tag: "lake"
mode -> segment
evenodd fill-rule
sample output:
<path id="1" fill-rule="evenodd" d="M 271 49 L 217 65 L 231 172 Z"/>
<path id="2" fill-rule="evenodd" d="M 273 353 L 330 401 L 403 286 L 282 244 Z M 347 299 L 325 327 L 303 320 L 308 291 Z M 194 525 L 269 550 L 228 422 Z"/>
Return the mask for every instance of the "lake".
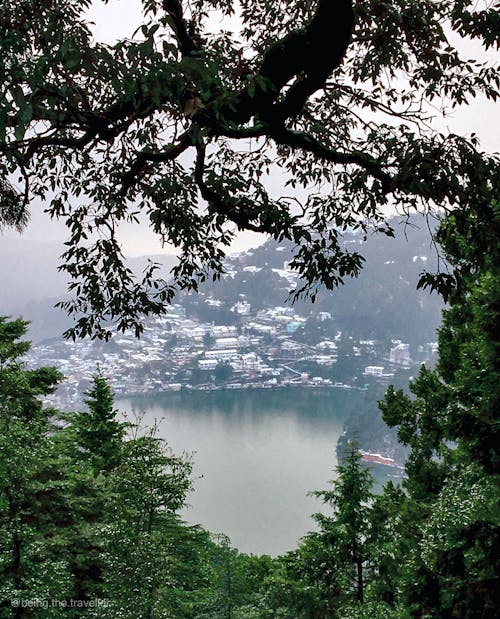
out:
<path id="1" fill-rule="evenodd" d="M 166 439 L 176 455 L 185 452 L 193 455 L 194 492 L 187 498 L 190 506 L 183 514 L 187 522 L 200 524 L 213 533 L 226 533 L 234 546 L 244 552 L 276 555 L 296 547 L 299 538 L 315 527 L 310 515 L 321 510 L 321 501 L 307 495 L 308 491 L 327 488 L 327 481 L 335 477 L 336 445 L 347 416 L 362 398 L 362 392 L 339 389 L 290 388 L 281 390 L 253 390 L 170 393 L 122 398 L 117 403 L 118 410 L 145 414 L 141 423 L 148 426 L 161 419 L 159 435 Z"/>

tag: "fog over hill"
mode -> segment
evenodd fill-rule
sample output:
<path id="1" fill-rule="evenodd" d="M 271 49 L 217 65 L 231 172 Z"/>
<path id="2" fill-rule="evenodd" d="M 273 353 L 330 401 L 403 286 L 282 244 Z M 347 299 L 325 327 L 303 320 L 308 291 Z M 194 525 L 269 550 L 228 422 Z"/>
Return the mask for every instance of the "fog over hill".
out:
<path id="1" fill-rule="evenodd" d="M 392 220 L 396 239 L 375 233 L 364 240 L 362 233 L 345 233 L 343 241 L 347 250 L 360 252 L 367 260 L 358 279 L 347 279 L 344 285 L 333 291 L 320 291 L 313 306 L 309 300 L 296 302 L 295 310 L 305 315 L 322 311 L 333 313 L 338 328 L 365 338 L 394 338 L 415 343 L 435 339 L 435 331 L 440 322 L 441 302 L 438 296 L 415 290 L 422 270 L 435 270 L 437 266 L 437 251 L 431 240 L 426 220 L 422 217 L 412 217 L 409 225 L 403 217 Z M 54 306 L 56 302 L 67 297 L 67 275 L 57 270 L 64 245 L 54 242 L 46 243 L 0 237 L 0 315 L 22 316 L 31 322 L 30 337 L 36 342 L 49 337 L 59 336 L 70 324 L 68 317 Z M 207 282 L 200 287 L 201 293 L 180 296 L 190 310 L 203 319 L 221 321 L 230 316 L 230 308 L 239 300 L 244 299 L 257 309 L 275 305 L 292 304 L 286 299 L 294 284 L 285 268 L 292 255 L 293 245 L 269 240 L 255 249 L 232 256 L 227 261 L 227 275 L 218 282 Z M 163 254 L 130 259 L 128 264 L 138 274 L 144 269 L 148 258 L 163 264 L 162 276 L 166 277 L 176 260 L 175 256 Z M 218 300 L 218 307 L 207 302 L 214 299 Z M 314 332 L 304 334 L 314 340 Z"/>
<path id="2" fill-rule="evenodd" d="M 371 233 L 366 239 L 361 232 L 347 232 L 342 240 L 346 250 L 359 252 L 366 260 L 359 278 L 346 278 L 344 285 L 332 291 L 320 290 L 313 305 L 309 299 L 297 301 L 294 305 L 295 310 L 306 317 L 309 313 L 328 312 L 334 317 L 336 328 L 365 339 L 400 339 L 413 345 L 435 340 L 437 328 L 441 320 L 442 300 L 435 294 L 431 294 L 426 290 L 416 290 L 420 275 L 424 270 L 435 271 L 438 267 L 438 251 L 431 238 L 426 219 L 422 217 L 413 217 L 408 221 L 404 218 L 395 218 L 391 221 L 396 238 Z M 217 320 L 217 315 L 228 314 L 230 307 L 243 298 L 257 310 L 268 306 L 292 304 L 286 300 L 293 285 L 290 271 L 286 271 L 287 262 L 292 258 L 293 243 L 288 242 L 278 243 L 270 240 L 254 250 L 242 253 L 228 260 L 227 275 L 218 282 L 208 282 L 201 286 L 201 295 L 190 295 L 190 300 L 199 318 Z M 215 308 L 210 304 L 215 298 L 222 304 Z M 307 332 L 307 337 L 314 339 L 314 332 Z"/>
<path id="3" fill-rule="evenodd" d="M 59 256 L 64 250 L 63 244 L 54 242 L 38 242 L 22 238 L 16 239 L 1 236 L 0 241 L 0 272 L 2 291 L 2 295 L 0 300 L 2 309 L 6 307 L 18 307 L 27 303 L 63 294 L 65 290 L 66 277 L 64 273 L 58 272 L 57 267 L 60 262 Z"/>
<path id="4" fill-rule="evenodd" d="M 71 321 L 64 312 L 54 307 L 57 302 L 68 297 L 67 284 L 69 279 L 67 274 L 58 270 L 61 261 L 60 257 L 64 250 L 64 244 L 56 242 L 39 242 L 22 238 L 16 239 L 0 236 L 0 315 L 19 316 L 31 321 L 29 336 L 35 343 L 46 338 L 59 336 L 71 325 Z M 175 256 L 165 254 L 149 256 L 149 258 L 164 265 L 162 270 L 163 276 L 167 274 L 175 263 Z M 148 257 L 129 258 L 128 264 L 137 275 L 145 268 Z"/>

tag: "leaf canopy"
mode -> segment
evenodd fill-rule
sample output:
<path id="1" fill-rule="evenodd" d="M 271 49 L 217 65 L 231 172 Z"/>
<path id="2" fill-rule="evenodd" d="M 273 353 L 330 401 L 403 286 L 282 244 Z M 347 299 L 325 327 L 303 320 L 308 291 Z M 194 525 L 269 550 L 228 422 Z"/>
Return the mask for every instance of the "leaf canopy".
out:
<path id="1" fill-rule="evenodd" d="M 396 206 L 401 212 L 442 209 L 470 212 L 485 218 L 498 191 L 498 158 L 481 152 L 476 138 L 433 131 L 430 117 L 481 96 L 497 100 L 500 77 L 484 51 L 497 46 L 500 20 L 492 3 L 443 0 L 358 0 L 202 1 L 142 0 L 143 18 L 134 34 L 111 45 L 94 40 L 88 16 L 89 0 L 0 0 L 0 71 L 3 76 L 0 99 L 0 226 L 25 226 L 29 202 L 40 197 L 53 217 L 65 219 L 69 235 L 62 268 L 71 276 L 74 299 L 61 305 L 79 317 L 71 334 L 107 337 L 106 323 L 114 321 L 119 329 L 134 328 L 140 334 L 142 315 L 161 313 L 179 289 L 196 289 L 200 280 L 222 274 L 225 252 L 238 231 L 255 231 L 297 244 L 292 266 L 303 278 L 294 295 L 314 295 L 318 285 L 333 288 L 360 271 L 364 259 L 341 245 L 342 232 L 351 228 L 391 233 L 384 215 Z M 119 240 L 119 225 L 143 219 L 164 242 L 176 246 L 180 258 L 170 282 L 158 277 L 157 265 L 151 263 L 138 281 L 125 263 Z M 463 54 L 463 44 L 473 41 L 479 53 L 475 60 Z"/>

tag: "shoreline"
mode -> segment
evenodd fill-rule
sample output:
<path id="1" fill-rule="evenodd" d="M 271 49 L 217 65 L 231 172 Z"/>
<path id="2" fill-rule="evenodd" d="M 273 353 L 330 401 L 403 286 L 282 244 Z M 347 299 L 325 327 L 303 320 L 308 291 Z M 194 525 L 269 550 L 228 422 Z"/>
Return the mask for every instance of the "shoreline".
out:
<path id="1" fill-rule="evenodd" d="M 366 391 L 368 387 L 362 387 L 344 384 L 322 384 L 300 383 L 291 383 L 283 385 L 271 385 L 267 386 L 261 385 L 245 385 L 234 387 L 229 386 L 197 387 L 191 387 L 183 386 L 178 389 L 166 388 L 155 390 L 115 392 L 116 398 L 119 399 L 131 397 L 137 397 L 148 396 L 190 394 L 226 392 L 257 391 L 261 392 L 303 389 L 318 389 L 322 390 L 337 389 L 359 391 Z"/>

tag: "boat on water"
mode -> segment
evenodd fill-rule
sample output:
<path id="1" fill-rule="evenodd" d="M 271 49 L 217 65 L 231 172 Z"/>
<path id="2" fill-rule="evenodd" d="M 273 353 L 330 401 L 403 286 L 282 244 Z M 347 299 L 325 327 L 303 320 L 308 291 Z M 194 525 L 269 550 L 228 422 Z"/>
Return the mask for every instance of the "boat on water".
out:
<path id="1" fill-rule="evenodd" d="M 378 453 L 374 453 L 362 450 L 360 450 L 361 455 L 363 461 L 371 463 L 375 463 L 380 464 L 391 467 L 398 468 L 402 468 L 400 464 L 399 464 L 392 458 L 384 456 Z"/>

